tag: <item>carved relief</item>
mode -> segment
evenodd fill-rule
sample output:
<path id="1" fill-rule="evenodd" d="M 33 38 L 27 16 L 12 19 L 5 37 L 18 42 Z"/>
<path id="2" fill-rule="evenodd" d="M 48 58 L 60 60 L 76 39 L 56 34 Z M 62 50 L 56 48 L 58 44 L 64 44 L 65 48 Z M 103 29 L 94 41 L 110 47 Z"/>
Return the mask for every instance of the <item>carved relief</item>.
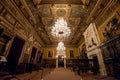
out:
<path id="1" fill-rule="evenodd" d="M 58 0 L 54 1 L 50 0 L 29 0 L 27 1 L 26 2 L 28 7 L 31 11 L 33 15 L 34 17 L 35 15 L 36 24 L 32 24 L 31 20 L 30 22 L 33 26 L 36 25 L 34 28 L 35 28 L 35 30 L 40 38 L 44 41 L 46 45 L 48 44 L 52 44 L 57 42 L 60 40 L 58 39 L 53 38 L 50 34 L 51 34 L 51 28 L 55 21 L 58 17 L 64 17 L 68 23 L 68 26 L 71 27 L 71 31 L 72 31 L 69 39 L 63 40 L 67 43 L 65 44 L 70 44 L 70 46 L 72 41 L 73 44 L 77 44 L 80 40 L 79 41 L 80 37 L 80 34 L 82 34 L 82 31 L 86 28 L 82 26 L 85 26 L 87 18 L 88 18 L 88 16 L 92 10 L 95 5 L 96 1 L 97 2 L 96 0 L 91 2 L 90 0 L 63 0 L 65 1 Z M 25 6 L 18 5 L 18 6 L 22 12 L 23 7 L 24 9 L 25 7 Z M 27 13 L 23 10 L 24 14 L 25 12 L 26 14 L 23 15 L 26 17 L 29 17 L 28 12 Z M 26 26 L 27 25 L 26 21 L 19 19 L 24 22 L 25 22 Z M 14 1 L 17 2 L 22 2 L 19 0 L 18 1 Z M 16 4 L 18 3 L 14 3 Z M 90 2 L 90 6 L 89 4 Z M 76 34 L 77 32 L 77 36 Z"/>
<path id="2" fill-rule="evenodd" d="M 81 18 L 69 18 L 68 21 L 69 24 L 73 26 L 78 26 L 81 21 Z"/>
<path id="3" fill-rule="evenodd" d="M 60 17 L 65 15 L 66 14 L 66 10 L 64 9 L 58 9 L 56 12 L 58 17 L 59 15 Z"/>
<path id="4" fill-rule="evenodd" d="M 42 0 L 33 0 L 33 1 L 35 5 L 39 5 L 41 1 Z"/>
<path id="5" fill-rule="evenodd" d="M 83 4 L 88 5 L 90 1 L 91 0 L 81 0 Z"/>
<path id="6" fill-rule="evenodd" d="M 33 36 L 30 32 L 27 37 L 28 37 L 28 39 L 26 43 L 25 50 L 25 54 L 30 54 L 31 50 L 34 40 Z"/>
<path id="7" fill-rule="evenodd" d="M 97 32 L 97 30 L 95 24 L 96 23 L 91 23 L 84 33 L 85 41 L 86 46 L 87 50 L 88 51 L 96 47 L 100 44 L 99 36 Z"/>
<path id="8" fill-rule="evenodd" d="M 81 14 L 88 12 L 86 10 L 81 7 L 72 7 L 71 10 L 70 16 L 74 17 L 85 16 Z"/>
<path id="9" fill-rule="evenodd" d="M 6 14 L 5 18 L 12 24 L 14 25 L 15 24 L 15 20 L 10 14 Z"/>
<path id="10" fill-rule="evenodd" d="M 52 25 L 54 21 L 54 19 L 52 18 L 47 17 L 43 17 L 42 20 L 43 24 L 46 26 L 52 26 Z"/>
<path id="11" fill-rule="evenodd" d="M 120 19 L 119 21 L 120 16 L 119 19 L 117 16 L 113 16 L 115 17 L 111 18 L 105 26 L 104 28 L 103 26 L 103 34 L 106 39 L 109 39 L 119 34 L 120 34 Z"/>
<path id="12" fill-rule="evenodd" d="M 42 6 L 38 9 L 39 11 L 39 15 L 43 17 L 51 17 L 51 11 L 50 7 L 46 7 Z"/>
<path id="13" fill-rule="evenodd" d="M 19 32 L 25 35 L 26 37 L 27 35 L 27 30 L 26 32 L 24 28 L 21 24 L 17 23 L 16 25 L 16 29 L 20 31 Z"/>
<path id="14" fill-rule="evenodd" d="M 41 4 L 73 4 L 71 3 L 76 4 L 82 4 L 82 1 L 80 0 L 41 0 Z M 89 0 L 85 0 L 85 2 L 87 1 Z"/>
<path id="15" fill-rule="evenodd" d="M 53 18 L 63 17 L 68 18 L 70 14 L 70 9 L 71 9 L 69 5 L 65 4 L 56 4 L 51 7 L 52 13 L 52 15 L 55 17 Z"/>

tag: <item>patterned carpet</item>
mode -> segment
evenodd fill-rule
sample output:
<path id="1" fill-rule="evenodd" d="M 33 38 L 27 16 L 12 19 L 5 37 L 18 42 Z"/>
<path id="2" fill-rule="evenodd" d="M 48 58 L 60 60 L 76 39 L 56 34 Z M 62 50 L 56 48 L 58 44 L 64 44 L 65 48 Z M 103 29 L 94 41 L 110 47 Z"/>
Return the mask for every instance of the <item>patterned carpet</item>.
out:
<path id="1" fill-rule="evenodd" d="M 44 76 L 42 80 L 117 80 L 119 79 L 115 79 L 112 77 L 104 76 L 96 75 L 88 74 L 84 74 L 80 75 L 80 76 L 71 71 L 71 70 L 63 68 L 57 68 L 49 74 L 45 76 Z"/>
<path id="2" fill-rule="evenodd" d="M 80 80 L 82 78 L 80 76 L 73 74 L 75 73 L 70 70 L 63 68 L 55 68 L 57 69 L 53 69 L 55 70 L 53 71 L 49 74 L 43 77 L 43 80 Z"/>
<path id="3" fill-rule="evenodd" d="M 61 68 L 55 68 L 54 70 L 52 69 L 44 69 L 44 71 L 40 70 L 38 71 L 34 71 L 31 73 L 26 73 L 18 75 L 8 75 L 10 74 L 4 75 L 0 75 L 0 80 L 120 80 L 120 79 L 116 79 L 112 77 L 104 76 L 94 75 L 90 74 L 86 74 L 78 75 L 74 72 L 69 69 Z"/>

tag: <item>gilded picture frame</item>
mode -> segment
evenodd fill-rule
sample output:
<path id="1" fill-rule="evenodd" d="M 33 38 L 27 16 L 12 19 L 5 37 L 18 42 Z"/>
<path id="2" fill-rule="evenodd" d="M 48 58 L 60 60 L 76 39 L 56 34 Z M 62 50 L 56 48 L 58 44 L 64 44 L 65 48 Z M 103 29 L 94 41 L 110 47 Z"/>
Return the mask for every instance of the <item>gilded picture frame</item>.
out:
<path id="1" fill-rule="evenodd" d="M 53 56 L 53 52 L 54 51 L 50 50 L 48 52 L 48 58 L 52 58 Z"/>

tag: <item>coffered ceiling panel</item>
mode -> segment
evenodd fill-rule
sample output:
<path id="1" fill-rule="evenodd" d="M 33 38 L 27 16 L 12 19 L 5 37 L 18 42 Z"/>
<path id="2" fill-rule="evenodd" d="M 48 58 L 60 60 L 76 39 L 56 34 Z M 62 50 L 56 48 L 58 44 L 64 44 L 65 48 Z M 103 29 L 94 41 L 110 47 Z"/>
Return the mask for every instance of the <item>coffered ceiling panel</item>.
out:
<path id="1" fill-rule="evenodd" d="M 31 11 L 31 13 L 35 16 L 37 23 L 37 27 L 34 29 L 36 30 L 41 30 L 39 33 L 40 37 L 44 37 L 42 38 L 45 44 L 48 45 L 55 45 L 61 40 L 57 38 L 52 36 L 51 33 L 52 26 L 54 25 L 56 21 L 59 17 L 63 17 L 67 22 L 69 27 L 70 27 L 71 31 L 71 33 L 69 37 L 65 39 L 62 39 L 62 40 L 65 44 L 72 45 L 77 45 L 75 44 L 79 43 L 79 38 L 81 37 L 82 33 L 81 29 L 83 30 L 87 27 L 83 25 L 87 24 L 86 23 L 86 21 L 89 15 L 92 10 L 92 8 L 96 5 L 94 4 L 98 1 L 82 0 L 36 0 L 30 1 L 32 0 L 28 0 L 26 1 L 28 6 Z M 41 32 L 42 31 L 42 35 Z"/>
<path id="2" fill-rule="evenodd" d="M 80 0 L 41 0 L 41 4 L 82 4 L 82 1 Z"/>
<path id="3" fill-rule="evenodd" d="M 21 24 L 15 26 L 18 30 L 19 28 L 21 32 L 26 34 L 25 30 L 24 32 L 24 27 L 22 27 L 23 23 L 25 27 L 25 29 L 29 29 L 29 30 L 33 29 L 32 31 L 36 32 L 35 33 L 31 35 L 36 35 L 37 39 L 41 39 L 42 43 L 44 43 L 45 46 L 49 46 L 56 45 L 59 41 L 63 41 L 67 47 L 67 45 L 72 45 L 72 46 L 76 45 L 80 42 L 83 37 L 82 35 L 85 30 L 90 23 L 93 22 L 95 22 L 97 26 L 98 25 L 102 24 L 102 22 L 109 16 L 107 15 L 115 9 L 112 8 L 116 8 L 119 4 L 119 0 L 80 0 L 1 0 L 1 2 L 0 2 L 10 13 L 8 14 L 7 15 L 5 11 L 3 11 L 6 20 L 8 20 L 12 25 L 16 24 L 16 20 L 18 20 Z M 67 23 L 68 27 L 70 27 L 71 33 L 69 37 L 60 39 L 53 36 L 52 36 L 51 32 L 54 25 L 58 18 L 60 18 L 60 17 L 64 18 Z M 2 8 L 3 7 L 0 7 L 0 11 Z M 13 15 L 15 17 L 12 17 Z M 12 13 L 12 16 L 11 15 Z"/>
<path id="4" fill-rule="evenodd" d="M 38 14 L 43 17 L 50 17 L 52 15 L 51 12 L 50 8 L 48 7 L 43 7 L 45 8 L 41 7 L 39 9 L 39 13 Z"/>
<path id="5" fill-rule="evenodd" d="M 82 36 L 82 34 L 86 28 L 87 26 L 87 22 L 86 22 L 90 15 L 90 14 L 95 6 L 98 0 L 14 0 L 14 1 L 16 5 L 24 16 L 26 17 L 33 27 L 35 31 L 36 31 L 38 35 L 42 40 L 44 44 L 44 45 L 48 46 L 52 45 L 56 45 L 58 42 L 62 40 L 66 45 L 77 45 L 79 42 Z M 55 23 L 58 18 L 61 18 L 59 17 L 63 17 L 66 21 L 68 25 L 69 28 L 70 26 L 71 33 L 69 37 L 67 38 L 60 39 L 53 36 L 52 37 L 51 30 Z"/>
<path id="6" fill-rule="evenodd" d="M 54 25 L 54 19 L 49 17 L 42 17 L 42 21 L 45 26 L 49 26 L 49 27 L 53 25 Z"/>

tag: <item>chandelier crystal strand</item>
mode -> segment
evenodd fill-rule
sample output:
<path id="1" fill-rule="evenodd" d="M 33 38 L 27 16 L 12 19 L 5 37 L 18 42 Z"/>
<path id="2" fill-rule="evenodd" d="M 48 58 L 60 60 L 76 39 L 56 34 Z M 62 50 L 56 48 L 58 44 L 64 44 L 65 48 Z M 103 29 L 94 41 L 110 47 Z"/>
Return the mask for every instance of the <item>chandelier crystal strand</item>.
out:
<path id="1" fill-rule="evenodd" d="M 66 48 L 65 47 L 63 42 L 59 42 L 57 48 L 58 53 L 60 51 L 65 51 Z"/>
<path id="2" fill-rule="evenodd" d="M 58 55 L 64 55 L 64 57 L 66 57 L 65 52 L 66 49 L 63 42 L 61 42 L 63 41 L 59 42 L 57 47 L 56 50 L 57 48 L 57 53 L 56 57 L 58 57 Z"/>
<path id="3" fill-rule="evenodd" d="M 71 32 L 70 27 L 67 26 L 67 22 L 62 18 L 58 18 L 56 22 L 55 23 L 55 24 L 52 28 L 52 32 L 51 32 L 54 37 L 63 38 L 65 38 L 69 36 Z"/>

